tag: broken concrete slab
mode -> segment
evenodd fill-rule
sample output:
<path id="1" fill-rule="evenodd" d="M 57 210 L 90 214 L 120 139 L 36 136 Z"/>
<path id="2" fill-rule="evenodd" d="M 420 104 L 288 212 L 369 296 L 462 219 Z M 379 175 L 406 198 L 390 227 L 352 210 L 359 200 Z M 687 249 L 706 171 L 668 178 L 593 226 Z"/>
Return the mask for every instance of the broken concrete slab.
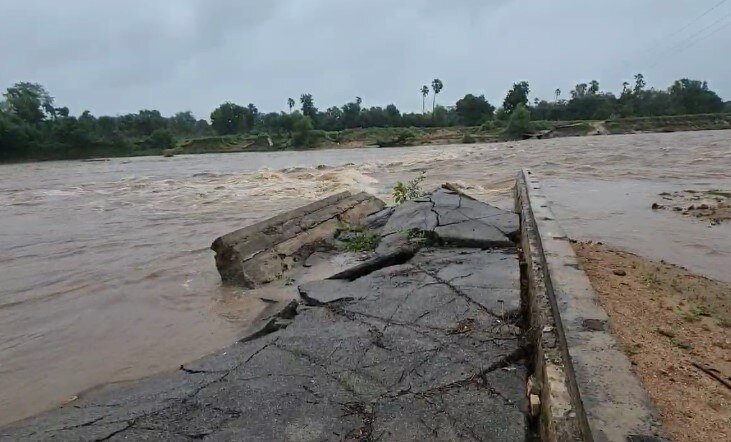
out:
<path id="1" fill-rule="evenodd" d="M 329 280 L 314 281 L 298 285 L 298 291 L 303 302 L 309 306 L 320 306 L 331 303 L 344 300 L 354 300 L 354 292 L 345 289 L 350 287 L 347 281 L 343 279 L 327 279 Z"/>
<path id="2" fill-rule="evenodd" d="M 411 232 L 430 232 L 447 245 L 467 247 L 508 247 L 514 245 L 519 228 L 519 220 L 517 215 L 476 200 L 456 191 L 444 187 L 422 197 L 405 203 L 397 207 L 382 230 L 384 240 L 377 250 L 383 252 L 397 247 L 405 242 L 404 236 L 409 236 Z"/>
<path id="3" fill-rule="evenodd" d="M 216 253 L 216 265 L 224 282 L 235 283 L 247 288 L 254 288 L 280 279 L 285 273 L 309 254 L 319 244 L 332 239 L 337 231 L 344 225 L 358 222 L 369 215 L 380 211 L 386 205 L 380 200 L 365 193 L 353 195 L 349 192 L 344 192 L 217 238 L 211 247 Z"/>
<path id="4" fill-rule="evenodd" d="M 401 264 L 411 259 L 420 247 L 407 241 L 394 244 L 391 249 L 380 253 L 373 257 L 355 266 L 332 275 L 327 279 L 337 279 L 354 280 L 381 268 Z"/>
<path id="5" fill-rule="evenodd" d="M 386 224 L 393 213 L 396 207 L 388 207 L 380 211 L 367 216 L 359 223 L 364 229 L 376 232 L 380 232 L 380 231 Z"/>
<path id="6" fill-rule="evenodd" d="M 407 201 L 396 208 L 381 232 L 382 236 L 408 232 L 409 230 L 432 231 L 437 227 L 438 223 L 437 214 L 431 210 L 431 203 L 427 200 L 422 199 L 418 200 Z"/>
<path id="7" fill-rule="evenodd" d="M 498 250 L 489 252 L 475 249 L 435 249 L 431 250 L 423 250 L 410 262 L 436 279 L 445 282 L 471 302 L 475 303 L 496 317 L 511 318 L 519 314 L 521 302 L 517 251 L 513 248 L 504 251 Z"/>
<path id="8" fill-rule="evenodd" d="M 486 223 L 481 220 L 466 220 L 452 224 L 439 226 L 433 230 L 439 238 L 447 245 L 488 248 L 493 247 L 509 247 L 515 244 L 506 236 L 506 234 L 494 226 Z"/>

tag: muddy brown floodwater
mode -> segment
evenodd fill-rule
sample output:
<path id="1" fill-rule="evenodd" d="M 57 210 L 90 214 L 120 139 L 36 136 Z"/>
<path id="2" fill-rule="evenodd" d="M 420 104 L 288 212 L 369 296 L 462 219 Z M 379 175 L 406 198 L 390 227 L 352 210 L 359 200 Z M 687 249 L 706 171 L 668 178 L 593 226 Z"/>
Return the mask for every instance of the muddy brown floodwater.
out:
<path id="1" fill-rule="evenodd" d="M 0 425 L 55 407 L 98 385 L 132 379 L 173 368 L 222 348 L 242 334 L 267 305 L 221 285 L 209 246 L 216 236 L 341 190 L 366 190 L 388 199 L 393 183 L 427 172 L 426 188 L 447 181 L 456 182 L 469 193 L 502 206 L 510 206 L 510 187 L 517 169 L 530 166 L 541 179 L 568 234 L 578 238 L 601 239 L 614 246 L 688 267 L 692 271 L 729 282 L 731 275 L 731 224 L 709 227 L 707 222 L 649 208 L 659 192 L 692 189 L 728 188 L 731 184 L 731 131 L 705 132 L 571 138 L 506 143 L 378 149 L 327 150 L 310 152 L 252 153 L 118 159 L 105 162 L 56 162 L 0 166 Z"/>

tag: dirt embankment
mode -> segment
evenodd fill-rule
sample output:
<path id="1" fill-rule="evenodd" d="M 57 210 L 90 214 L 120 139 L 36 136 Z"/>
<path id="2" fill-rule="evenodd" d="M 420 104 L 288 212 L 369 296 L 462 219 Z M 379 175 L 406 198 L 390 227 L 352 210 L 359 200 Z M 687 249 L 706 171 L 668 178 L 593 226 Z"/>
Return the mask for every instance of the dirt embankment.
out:
<path id="1" fill-rule="evenodd" d="M 613 329 L 621 342 L 643 384 L 658 408 L 669 435 L 676 441 L 710 441 L 731 440 L 731 389 L 723 384 L 731 381 L 731 286 L 692 274 L 682 268 L 665 263 L 646 260 L 634 254 L 612 250 L 598 243 L 584 243 L 576 242 L 574 248 L 595 289 L 599 294 L 602 305 L 609 314 Z"/>

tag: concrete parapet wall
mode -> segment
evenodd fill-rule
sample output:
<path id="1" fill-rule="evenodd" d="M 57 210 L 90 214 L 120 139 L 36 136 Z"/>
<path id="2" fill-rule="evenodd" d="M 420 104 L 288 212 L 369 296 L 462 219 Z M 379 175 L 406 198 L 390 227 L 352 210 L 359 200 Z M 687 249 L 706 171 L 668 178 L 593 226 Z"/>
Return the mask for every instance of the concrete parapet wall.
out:
<path id="1" fill-rule="evenodd" d="M 521 216 L 521 243 L 524 254 L 532 338 L 536 348 L 534 355 L 535 370 L 541 385 L 542 406 L 540 423 L 542 438 L 549 441 L 663 441 L 658 416 L 636 376 L 632 373 L 629 360 L 620 348 L 609 327 L 608 318 L 577 259 L 567 237 L 556 222 L 538 182 L 529 171 L 520 171 L 516 184 L 516 208 Z"/>

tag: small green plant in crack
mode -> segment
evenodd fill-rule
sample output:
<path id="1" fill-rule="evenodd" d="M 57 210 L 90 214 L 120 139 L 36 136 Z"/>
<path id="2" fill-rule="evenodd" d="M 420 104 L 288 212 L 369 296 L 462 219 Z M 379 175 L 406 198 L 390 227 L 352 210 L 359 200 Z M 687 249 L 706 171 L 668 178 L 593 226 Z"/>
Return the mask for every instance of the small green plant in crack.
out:
<path id="1" fill-rule="evenodd" d="M 416 228 L 405 230 L 402 232 L 406 237 L 410 241 L 416 242 L 421 244 L 425 246 L 435 246 L 440 244 L 439 238 L 433 231 L 429 231 L 423 230 Z"/>
<path id="2" fill-rule="evenodd" d="M 372 232 L 349 228 L 338 237 L 342 249 L 351 252 L 355 252 L 372 251 L 377 247 L 380 240 L 380 236 Z"/>
<path id="3" fill-rule="evenodd" d="M 416 228 L 412 228 L 405 231 L 405 235 L 408 240 L 422 240 L 427 238 L 427 236 L 426 232 L 420 229 Z"/>
<path id="4" fill-rule="evenodd" d="M 394 201 L 398 205 L 402 204 L 407 201 L 418 198 L 425 194 L 421 188 L 421 184 L 426 178 L 425 172 L 422 171 L 418 176 L 411 180 L 406 184 L 400 181 L 399 180 L 393 188 Z"/>

